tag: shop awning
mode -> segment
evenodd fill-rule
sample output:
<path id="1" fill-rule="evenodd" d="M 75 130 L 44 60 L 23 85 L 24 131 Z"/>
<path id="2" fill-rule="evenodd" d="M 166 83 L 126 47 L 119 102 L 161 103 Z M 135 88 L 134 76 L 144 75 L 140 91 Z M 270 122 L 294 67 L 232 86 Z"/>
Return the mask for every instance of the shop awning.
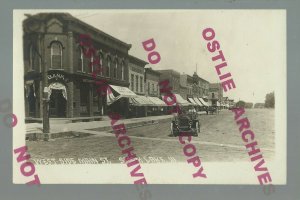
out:
<path id="1" fill-rule="evenodd" d="M 180 105 L 181 106 L 187 106 L 192 104 L 190 103 L 186 100 L 185 100 L 178 94 L 174 94 L 176 98 L 176 103 Z M 170 96 L 168 96 L 166 97 L 168 102 L 172 102 L 173 101 Z M 176 105 L 175 103 L 171 106 L 175 106 Z M 162 99 L 164 99 L 164 96 L 162 96 Z"/>
<path id="2" fill-rule="evenodd" d="M 150 99 L 145 96 L 137 95 L 137 97 L 131 98 L 130 99 L 130 103 L 135 106 L 151 106 L 156 105 L 151 101 L 150 100 Z"/>
<path id="3" fill-rule="evenodd" d="M 112 85 L 108 85 L 110 86 L 107 89 L 107 105 L 110 105 L 119 99 L 123 97 L 129 98 L 133 98 L 138 96 L 128 88 L 126 87 Z"/>
<path id="4" fill-rule="evenodd" d="M 197 104 L 197 105 L 202 106 L 204 105 L 196 98 L 194 98 L 194 99 Z"/>
<path id="5" fill-rule="evenodd" d="M 194 100 L 193 98 L 188 98 L 188 101 L 194 105 L 198 105 Z"/>
<path id="6" fill-rule="evenodd" d="M 157 97 L 148 97 L 148 98 L 151 102 L 155 104 L 155 106 L 167 106 L 167 104 L 163 101 Z"/>
<path id="7" fill-rule="evenodd" d="M 208 103 L 201 98 L 198 98 L 201 103 L 205 106 L 209 106 Z"/>

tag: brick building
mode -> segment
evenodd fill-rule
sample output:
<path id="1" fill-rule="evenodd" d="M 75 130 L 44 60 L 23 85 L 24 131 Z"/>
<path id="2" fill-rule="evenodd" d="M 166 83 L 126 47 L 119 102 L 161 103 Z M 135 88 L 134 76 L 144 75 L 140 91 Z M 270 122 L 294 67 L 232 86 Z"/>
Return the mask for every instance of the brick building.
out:
<path id="1" fill-rule="evenodd" d="M 198 76 L 196 72 L 194 72 L 193 77 L 194 84 L 193 85 L 193 90 L 194 96 L 200 98 L 205 98 L 206 100 L 207 95 L 208 97 L 209 91 L 209 87 L 210 83 L 204 79 Z"/>
<path id="2" fill-rule="evenodd" d="M 37 15 L 29 16 L 23 23 L 24 34 L 23 38 L 24 58 L 25 101 L 26 117 L 42 117 L 42 95 L 43 91 L 49 91 L 49 111 L 50 117 L 72 117 L 102 115 L 106 113 L 108 109 L 117 109 L 121 114 L 125 114 L 128 103 L 128 99 L 124 98 L 114 103 L 113 107 L 107 105 L 105 96 L 98 95 L 96 91 L 99 86 L 96 87 L 94 78 L 92 77 L 93 67 L 88 67 L 89 63 L 94 61 L 93 55 L 90 59 L 84 55 L 85 48 L 79 45 L 78 39 L 80 34 L 88 34 L 92 41 L 92 45 L 97 51 L 93 54 L 99 57 L 104 70 L 96 76 L 97 81 L 106 81 L 108 84 L 123 87 L 129 87 L 128 68 L 129 57 L 128 52 L 131 47 L 131 45 L 121 41 L 81 21 L 69 14 L 65 13 L 42 13 Z M 47 73 L 47 78 L 42 75 Z M 46 87 L 44 90 L 43 85 Z"/>
<path id="3" fill-rule="evenodd" d="M 160 96 L 159 87 L 160 73 L 157 71 L 155 71 L 151 68 L 145 68 L 145 94 L 148 96 L 154 97 L 158 97 Z"/>
<path id="4" fill-rule="evenodd" d="M 187 74 L 181 74 L 180 77 L 180 94 L 184 99 L 193 98 L 193 77 Z"/>
<path id="5" fill-rule="evenodd" d="M 136 93 L 136 94 L 145 95 L 145 85 L 144 87 L 145 79 L 145 65 L 149 64 L 148 63 L 140 59 L 130 55 L 129 58 L 129 77 L 129 81 L 130 85 L 129 87 L 132 91 Z"/>
<path id="6" fill-rule="evenodd" d="M 174 70 L 169 69 L 167 70 L 156 70 L 161 74 L 160 77 L 160 81 L 168 80 L 169 82 L 170 87 L 172 87 L 172 92 L 175 93 L 179 94 L 180 92 L 180 73 Z"/>

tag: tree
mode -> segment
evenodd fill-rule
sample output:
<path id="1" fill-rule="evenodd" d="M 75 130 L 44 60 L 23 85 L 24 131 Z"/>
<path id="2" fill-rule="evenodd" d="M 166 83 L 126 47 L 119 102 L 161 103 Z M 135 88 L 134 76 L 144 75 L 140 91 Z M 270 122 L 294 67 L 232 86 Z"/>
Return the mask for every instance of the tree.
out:
<path id="1" fill-rule="evenodd" d="M 239 101 L 236 103 L 236 107 L 240 107 L 244 108 L 246 103 L 243 101 Z"/>
<path id="2" fill-rule="evenodd" d="M 274 108 L 275 106 L 275 101 L 274 92 L 270 92 L 272 93 L 268 93 L 265 98 L 265 107 L 268 108 Z"/>

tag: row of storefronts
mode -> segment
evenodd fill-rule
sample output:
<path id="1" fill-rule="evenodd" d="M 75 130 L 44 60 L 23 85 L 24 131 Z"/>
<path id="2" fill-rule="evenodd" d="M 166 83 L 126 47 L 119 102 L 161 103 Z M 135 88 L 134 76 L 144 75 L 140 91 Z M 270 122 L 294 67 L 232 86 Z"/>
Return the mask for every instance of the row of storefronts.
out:
<path id="1" fill-rule="evenodd" d="M 178 72 L 165 70 L 156 70 L 146 67 L 148 63 L 129 54 L 131 45 L 109 35 L 89 25 L 66 13 L 41 13 L 27 18 L 23 23 L 24 70 L 25 110 L 26 118 L 41 118 L 43 114 L 43 93 L 47 94 L 49 103 L 48 116 L 54 118 L 68 118 L 102 116 L 112 111 L 118 112 L 125 117 L 137 117 L 166 114 L 169 107 L 164 102 L 159 92 L 159 81 L 169 79 L 178 103 L 182 106 L 194 105 L 200 111 L 212 105 L 208 97 L 208 81 L 200 82 L 201 77 L 189 76 L 182 77 Z M 88 58 L 84 49 L 77 40 L 81 34 L 88 34 L 92 40 L 95 51 L 94 55 Z M 96 56 L 99 58 L 103 70 L 93 77 L 94 66 L 89 67 Z M 109 87 L 99 91 L 99 82 L 105 83 Z M 186 85 L 180 83 L 186 78 Z"/>

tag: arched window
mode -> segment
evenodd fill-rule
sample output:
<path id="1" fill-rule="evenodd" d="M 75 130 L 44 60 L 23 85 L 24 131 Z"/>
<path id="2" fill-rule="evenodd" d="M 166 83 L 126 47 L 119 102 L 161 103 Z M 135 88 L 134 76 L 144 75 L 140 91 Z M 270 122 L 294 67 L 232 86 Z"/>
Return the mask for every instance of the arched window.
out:
<path id="1" fill-rule="evenodd" d="M 114 63 L 113 76 L 115 78 L 117 78 L 117 73 L 118 65 L 117 58 Z"/>
<path id="2" fill-rule="evenodd" d="M 125 68 L 124 70 L 125 66 L 124 68 L 124 63 L 122 60 L 121 65 L 121 80 L 124 80 L 125 76 L 124 78 L 124 72 Z"/>
<path id="3" fill-rule="evenodd" d="M 33 70 L 35 69 L 34 63 L 35 59 L 34 55 L 35 57 L 33 45 L 31 45 L 29 51 L 29 66 L 30 68 L 28 69 Z"/>
<path id="4" fill-rule="evenodd" d="M 78 62 L 77 71 L 84 72 L 83 63 L 83 48 L 82 47 L 78 47 Z"/>
<path id="5" fill-rule="evenodd" d="M 88 69 L 88 73 L 92 73 L 94 69 L 95 66 L 97 66 L 92 64 L 94 60 L 94 55 L 91 55 L 90 60 L 90 62 L 88 66 L 87 65 Z"/>
<path id="6" fill-rule="evenodd" d="M 99 55 L 99 67 L 100 69 L 98 75 L 104 76 L 103 75 L 104 68 L 103 63 L 103 55 L 101 52 Z"/>
<path id="7" fill-rule="evenodd" d="M 53 42 L 51 45 L 51 68 L 56 69 L 62 69 L 62 45 L 58 42 Z"/>
<path id="8" fill-rule="evenodd" d="M 107 58 L 107 63 L 106 76 L 109 77 L 110 77 L 110 73 L 111 63 L 111 59 L 109 55 Z"/>

